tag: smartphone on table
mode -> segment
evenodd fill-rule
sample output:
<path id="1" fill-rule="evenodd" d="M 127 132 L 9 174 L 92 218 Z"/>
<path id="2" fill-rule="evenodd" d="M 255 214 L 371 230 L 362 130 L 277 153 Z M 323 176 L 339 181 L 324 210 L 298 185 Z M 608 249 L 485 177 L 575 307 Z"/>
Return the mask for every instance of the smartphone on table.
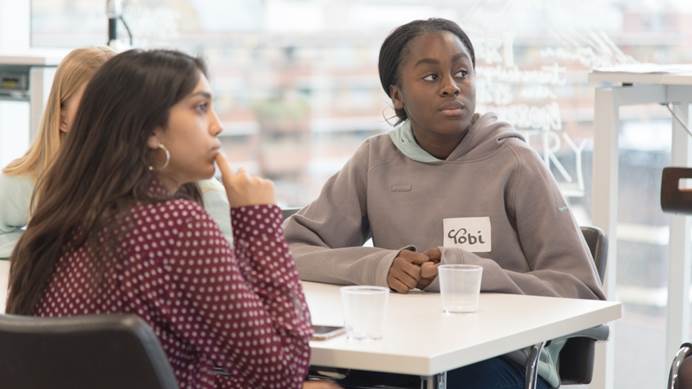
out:
<path id="1" fill-rule="evenodd" d="M 313 340 L 325 340 L 330 339 L 345 333 L 345 328 L 342 326 L 318 325 L 313 324 L 312 327 L 314 333 L 312 337 Z"/>

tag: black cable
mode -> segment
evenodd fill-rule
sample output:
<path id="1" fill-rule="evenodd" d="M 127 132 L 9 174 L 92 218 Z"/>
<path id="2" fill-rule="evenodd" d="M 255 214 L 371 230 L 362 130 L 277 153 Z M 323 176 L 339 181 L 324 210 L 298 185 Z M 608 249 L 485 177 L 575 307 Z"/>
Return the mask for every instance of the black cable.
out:
<path id="1" fill-rule="evenodd" d="M 119 20 L 122 22 L 127 32 L 129 40 L 129 43 L 132 48 L 133 44 L 133 37 L 130 29 L 128 25 L 122 15 L 120 17 L 119 15 Z"/>
<path id="2" fill-rule="evenodd" d="M 666 104 L 662 104 L 669 110 L 671 114 L 678 122 L 687 133 L 688 135 L 692 137 L 692 132 L 688 127 L 686 123 L 679 117 L 673 109 L 671 103 L 664 103 Z"/>

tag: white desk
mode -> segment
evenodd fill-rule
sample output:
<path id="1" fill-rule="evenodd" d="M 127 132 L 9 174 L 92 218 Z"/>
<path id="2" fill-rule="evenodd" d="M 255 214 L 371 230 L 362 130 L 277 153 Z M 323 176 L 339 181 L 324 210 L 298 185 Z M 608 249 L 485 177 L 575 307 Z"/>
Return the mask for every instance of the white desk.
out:
<path id="1" fill-rule="evenodd" d="M 383 340 L 362 343 L 349 341 L 343 336 L 324 341 L 311 341 L 312 352 L 311 365 L 409 374 L 430 377 L 466 365 L 569 334 L 617 319 L 621 317 L 621 304 L 616 302 L 556 298 L 503 294 L 482 294 L 478 313 L 447 315 L 442 313 L 439 294 L 417 293 L 406 295 L 391 293 L 385 323 L 386 331 Z M 308 282 L 302 282 L 312 316 L 313 323 L 343 325 L 342 313 L 338 286 Z"/>
<path id="2" fill-rule="evenodd" d="M 383 340 L 372 342 L 349 342 L 344 335 L 328 341 L 311 341 L 312 354 L 311 364 L 316 365 L 418 375 L 429 378 L 455 368 L 500 355 L 547 340 L 563 336 L 620 318 L 621 314 L 621 304 L 616 302 L 554 298 L 503 294 L 481 294 L 479 312 L 470 314 L 446 315 L 441 312 L 439 294 L 414 293 L 408 295 L 394 294 L 390 296 L 385 325 L 388 330 Z M 312 316 L 313 323 L 342 325 L 343 321 L 338 286 L 307 282 L 302 282 Z M 4 312 L 9 268 L 9 261 L 0 261 L 0 312 Z"/>
<path id="3" fill-rule="evenodd" d="M 5 306 L 6 302 L 7 292 L 9 273 L 9 261 L 5 260 L 0 260 L 0 313 L 5 313 Z"/>
<path id="4" fill-rule="evenodd" d="M 607 268 L 605 282 L 607 297 L 615 300 L 617 244 L 616 232 L 618 209 L 618 162 L 619 106 L 655 103 L 672 103 L 674 110 L 681 119 L 689 124 L 689 108 L 692 101 L 692 66 L 649 66 L 631 65 L 591 72 L 588 80 L 597 86 L 595 92 L 592 210 L 593 223 L 605 232 L 609 239 Z M 688 217 L 674 216 L 670 224 L 668 299 L 665 362 L 667 367 L 682 341 L 687 339 L 689 324 L 690 248 L 689 239 L 691 230 Z M 613 388 L 613 350 L 617 337 L 617 331 L 611 331 L 611 340 L 597 350 L 597 359 L 601 360 L 597 367 L 593 385 L 597 388 Z M 689 152 L 692 148 L 690 140 L 681 125 L 673 119 L 672 134 L 672 166 L 691 166 Z M 656 203 L 641 205 L 648 207 L 661 207 Z M 661 377 L 661 386 L 664 386 L 665 377 Z"/>

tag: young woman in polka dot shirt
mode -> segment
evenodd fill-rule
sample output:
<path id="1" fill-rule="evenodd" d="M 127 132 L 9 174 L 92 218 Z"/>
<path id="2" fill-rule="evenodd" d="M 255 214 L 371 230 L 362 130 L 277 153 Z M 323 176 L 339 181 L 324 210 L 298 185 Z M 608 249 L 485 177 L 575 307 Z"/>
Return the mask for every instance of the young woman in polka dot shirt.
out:
<path id="1" fill-rule="evenodd" d="M 234 172 L 219 151 L 221 124 L 212 106 L 212 97 L 203 62 L 179 52 L 162 50 L 145 51 L 133 50 L 115 56 L 97 72 L 87 87 L 69 138 L 37 188 L 38 200 L 33 217 L 12 255 L 7 311 L 17 315 L 60 316 L 124 312 L 137 314 L 149 323 L 158 336 L 182 388 L 300 388 L 309 362 L 310 318 L 292 258 L 282 235 L 280 210 L 274 203 L 273 185 L 268 181 L 240 171 Z M 216 224 L 200 205 L 200 194 L 195 182 L 213 176 L 215 161 L 220 168 L 231 207 L 235 246 L 232 250 Z"/>

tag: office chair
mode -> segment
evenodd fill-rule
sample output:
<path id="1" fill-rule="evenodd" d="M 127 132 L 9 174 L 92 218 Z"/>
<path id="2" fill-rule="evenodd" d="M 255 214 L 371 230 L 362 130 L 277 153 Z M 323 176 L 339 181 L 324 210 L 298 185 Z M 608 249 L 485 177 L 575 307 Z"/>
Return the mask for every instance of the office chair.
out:
<path id="1" fill-rule="evenodd" d="M 141 319 L 134 315 L 105 315 L 47 318 L 7 315 L 0 315 L 0 382 L 3 388 L 24 389 L 75 389 L 86 388 L 113 389 L 177 389 L 178 385 L 173 371 L 152 329 Z"/>
<path id="2" fill-rule="evenodd" d="M 283 208 L 282 211 L 282 215 L 284 220 L 291 216 L 295 213 L 301 209 L 299 208 Z"/>
<path id="3" fill-rule="evenodd" d="M 558 367 L 562 385 L 589 384 L 592 378 L 594 358 L 595 342 L 608 340 L 609 334 L 609 327 L 605 325 L 600 325 L 595 327 L 578 332 L 569 336 L 559 355 L 559 363 Z M 607 239 L 601 230 L 595 227 L 582 226 L 581 230 L 588 246 L 596 267 L 601 282 L 603 281 L 607 260 Z M 541 347 L 534 346 L 526 363 L 525 371 L 526 379 L 525 388 L 530 389 L 535 388 L 537 376 L 537 367 Z"/>
<path id="4" fill-rule="evenodd" d="M 692 169 L 683 167 L 665 167 L 662 172 L 660 201 L 662 210 L 668 213 L 692 214 L 692 191 L 688 189 L 683 189 L 680 184 L 681 180 L 692 178 Z M 692 344 L 688 343 L 683 343 L 672 361 L 669 373 L 667 389 L 692 389 L 692 359 L 688 358 L 692 353 Z"/>
<path id="5" fill-rule="evenodd" d="M 672 389 L 687 389 L 692 388 L 692 359 L 688 358 L 692 353 L 692 344 L 688 343 L 683 343 L 677 353 L 672 362 L 668 379 L 668 384 L 665 388 Z"/>
<path id="6" fill-rule="evenodd" d="M 677 353 L 672 362 L 668 379 L 668 384 L 665 388 L 672 389 L 688 389 L 692 388 L 692 359 L 688 357 L 692 356 L 692 344 L 688 343 L 683 343 Z"/>

